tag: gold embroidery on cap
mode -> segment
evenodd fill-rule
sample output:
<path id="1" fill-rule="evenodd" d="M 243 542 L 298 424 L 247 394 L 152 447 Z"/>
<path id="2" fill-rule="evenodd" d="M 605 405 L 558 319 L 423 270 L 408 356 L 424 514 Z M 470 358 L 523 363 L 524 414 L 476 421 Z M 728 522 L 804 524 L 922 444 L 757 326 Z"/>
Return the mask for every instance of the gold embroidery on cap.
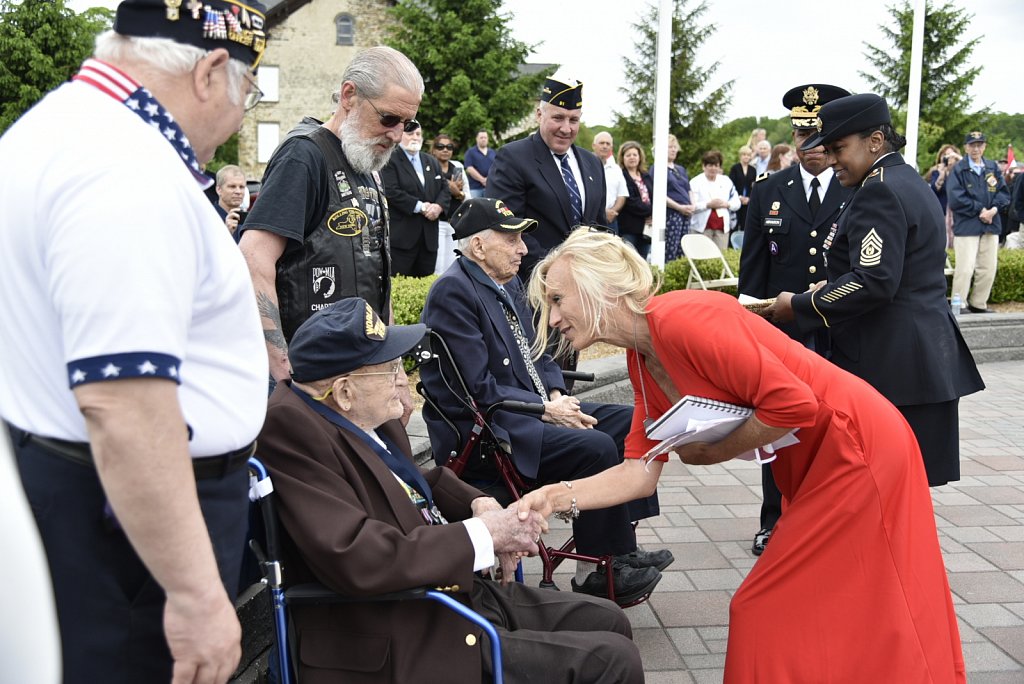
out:
<path id="1" fill-rule="evenodd" d="M 384 340 L 386 336 L 386 327 L 367 302 L 365 313 L 365 333 L 368 338 L 380 341 Z"/>

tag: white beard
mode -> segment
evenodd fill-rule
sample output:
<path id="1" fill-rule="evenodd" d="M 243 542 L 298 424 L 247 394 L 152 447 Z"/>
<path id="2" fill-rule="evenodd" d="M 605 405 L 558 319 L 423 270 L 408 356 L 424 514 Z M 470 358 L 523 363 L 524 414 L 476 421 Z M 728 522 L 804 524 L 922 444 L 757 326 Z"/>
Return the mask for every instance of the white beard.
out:
<path id="1" fill-rule="evenodd" d="M 359 133 L 355 115 L 349 115 L 340 125 L 340 137 L 343 150 L 347 160 L 356 172 L 367 175 L 380 171 L 387 163 L 396 145 L 391 142 L 386 136 L 368 139 L 361 138 Z M 386 152 L 378 152 L 373 148 L 380 143 L 389 146 Z"/>
<path id="2" fill-rule="evenodd" d="M 415 153 L 419 152 L 422 148 L 422 141 L 418 140 L 410 140 L 404 148 L 410 153 Z"/>

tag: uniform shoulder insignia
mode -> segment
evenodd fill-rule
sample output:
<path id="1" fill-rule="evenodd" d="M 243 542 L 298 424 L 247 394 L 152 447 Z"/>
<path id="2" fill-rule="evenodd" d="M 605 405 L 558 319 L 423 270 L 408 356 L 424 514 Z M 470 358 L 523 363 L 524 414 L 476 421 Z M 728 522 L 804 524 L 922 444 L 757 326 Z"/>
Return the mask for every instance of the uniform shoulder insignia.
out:
<path id="1" fill-rule="evenodd" d="M 771 174 L 767 172 L 765 172 L 756 177 L 755 182 L 760 182 L 764 180 L 770 176 Z"/>
<path id="2" fill-rule="evenodd" d="M 870 181 L 877 180 L 877 182 L 884 182 L 884 169 L 881 167 L 875 169 L 866 177 L 862 183 L 862 186 L 865 185 Z"/>

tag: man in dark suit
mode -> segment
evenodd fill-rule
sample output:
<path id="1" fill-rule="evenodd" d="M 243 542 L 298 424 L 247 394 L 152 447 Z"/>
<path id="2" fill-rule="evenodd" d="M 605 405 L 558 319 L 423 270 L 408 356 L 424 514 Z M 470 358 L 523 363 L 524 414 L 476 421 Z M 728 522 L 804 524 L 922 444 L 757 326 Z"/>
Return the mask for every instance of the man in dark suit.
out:
<path id="1" fill-rule="evenodd" d="M 552 248 L 561 243 L 575 225 L 606 224 L 606 186 L 603 164 L 594 154 L 575 145 L 580 123 L 582 103 L 582 83 L 556 74 L 546 80 L 535 114 L 539 130 L 527 138 L 510 143 L 498 150 L 484 193 L 488 197 L 502 199 L 515 216 L 537 220 L 537 229 L 524 237 L 528 250 L 520 270 L 525 281 L 537 263 Z"/>
<path id="2" fill-rule="evenodd" d="M 783 97 L 783 104 L 790 112 L 793 140 L 800 163 L 772 174 L 761 174 L 754 184 L 747 210 L 739 278 L 739 292 L 760 299 L 772 298 L 782 291 L 803 292 L 825 277 L 823 242 L 842 207 L 853 192 L 836 181 L 823 146 L 805 152 L 799 148 L 816 132 L 817 113 L 825 103 L 850 94 L 845 89 L 825 84 L 811 84 L 790 89 Z M 781 513 L 781 495 L 774 481 L 770 465 L 764 464 L 762 468 L 763 501 L 760 518 L 760 528 L 753 540 L 752 551 L 756 556 L 761 554 Z M 787 334 L 823 355 L 827 352 L 828 336 L 825 330 L 809 335 L 801 335 L 795 322 L 779 325 Z"/>
<path id="3" fill-rule="evenodd" d="M 642 665 L 627 618 L 615 604 L 598 598 L 507 583 L 519 553 L 536 551 L 536 540 L 545 525 L 539 516 L 520 523 L 516 513 L 458 479 L 448 468 L 420 469 L 413 464 L 408 437 L 397 419 L 402 411 L 398 389 L 408 382 L 399 357 L 415 346 L 425 333 L 423 325 L 386 327 L 366 301 L 352 297 L 318 311 L 297 329 L 289 348 L 293 379 L 277 384 L 260 438 L 260 452 L 273 477 L 282 522 L 288 534 L 286 565 L 290 583 L 317 581 L 346 596 L 355 598 L 425 586 L 438 586 L 491 621 L 501 634 L 505 682 L 568 681 L 635 684 L 643 681 Z M 490 678 L 494 667 L 480 629 L 432 601 L 402 601 L 293 606 L 300 678 L 308 684 L 335 682 L 476 682 Z M 502 563 L 504 586 L 474 576 L 474 571 L 491 569 L 496 552 Z"/>
<path id="4" fill-rule="evenodd" d="M 439 163 L 436 158 L 422 151 L 422 129 L 418 126 L 412 131 L 403 133 L 399 151 L 395 152 L 380 173 L 391 216 L 391 241 L 392 275 L 423 277 L 433 273 L 438 249 L 438 221 L 450 203 L 450 193 L 446 180 L 442 177 Z"/>
<path id="5" fill-rule="evenodd" d="M 506 399 L 545 405 L 544 417 L 499 411 L 491 422 L 496 437 L 509 443 L 516 468 L 525 478 L 542 483 L 566 481 L 593 475 L 622 461 L 623 441 L 633 417 L 629 406 L 583 403 L 566 393 L 560 368 L 546 355 L 535 362 L 529 356 L 535 335 L 518 272 L 526 247 L 521 234 L 535 228 L 535 220 L 515 217 L 500 199 L 478 198 L 465 201 L 451 221 L 462 256 L 435 282 L 427 296 L 422 321 L 443 337 L 452 352 L 469 391 L 478 404 L 485 407 Z M 660 571 L 674 560 L 668 551 L 638 551 L 631 521 L 657 514 L 656 497 L 583 514 L 573 524 L 578 552 L 590 555 L 614 555 L 616 600 L 625 604 L 651 591 L 660 579 Z M 462 435 L 468 435 L 473 425 L 470 415 L 446 386 L 451 379 L 448 369 L 434 365 L 421 369 L 421 381 Z M 439 415 L 424 410 L 433 451 L 440 464 L 456 446 L 456 436 Z M 607 595 L 606 575 L 591 564 L 579 563 L 572 589 L 601 596 Z"/>

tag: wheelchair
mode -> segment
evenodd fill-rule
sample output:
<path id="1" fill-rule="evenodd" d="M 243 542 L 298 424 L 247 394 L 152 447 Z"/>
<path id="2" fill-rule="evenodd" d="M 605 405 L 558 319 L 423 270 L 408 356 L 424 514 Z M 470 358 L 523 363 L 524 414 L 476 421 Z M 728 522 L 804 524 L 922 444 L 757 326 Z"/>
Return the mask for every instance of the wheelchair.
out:
<path id="1" fill-rule="evenodd" d="M 257 504 L 264 527 L 263 544 L 253 538 L 249 542 L 263 574 L 263 583 L 267 585 L 272 605 L 275 660 L 270 666 L 277 671 L 279 684 L 294 684 L 298 683 L 295 638 L 290 638 L 291 630 L 288 608 L 295 605 L 381 601 L 434 600 L 478 626 L 487 634 L 491 649 L 495 684 L 503 684 L 503 671 L 500 638 L 494 626 L 484 618 L 446 593 L 427 588 L 420 588 L 369 597 L 352 598 L 339 595 L 323 585 L 315 583 L 286 586 L 281 558 L 281 533 L 274 505 L 272 481 L 264 464 L 255 457 L 249 459 L 250 486 L 249 500 Z"/>
<path id="2" fill-rule="evenodd" d="M 481 408 L 472 396 L 448 346 L 438 333 L 429 329 L 425 338 L 413 352 L 414 370 L 429 364 L 437 364 L 445 386 L 469 413 L 474 423 L 469 435 L 461 436 L 453 420 L 443 413 L 436 398 L 431 396 L 421 381 L 415 387 L 424 401 L 423 411 L 441 419 L 455 435 L 458 447 L 449 454 L 444 464 L 461 478 L 507 505 L 541 484 L 529 481 L 518 472 L 513 462 L 510 445 L 497 438 L 490 427 L 493 416 L 500 410 L 540 416 L 544 411 L 543 404 L 508 400 Z M 538 543 L 542 570 L 541 588 L 559 589 L 552 578 L 555 570 L 566 559 L 593 563 L 604 569 L 607 580 L 607 597 L 615 602 L 613 556 L 593 556 L 575 553 L 575 539 L 571 536 L 560 546 L 548 546 L 541 537 Z M 593 373 L 563 371 L 564 378 L 582 382 L 593 382 Z M 649 592 L 633 600 L 619 605 L 624 608 L 644 603 L 650 596 Z M 522 581 L 521 568 L 517 573 L 517 580 Z"/>

